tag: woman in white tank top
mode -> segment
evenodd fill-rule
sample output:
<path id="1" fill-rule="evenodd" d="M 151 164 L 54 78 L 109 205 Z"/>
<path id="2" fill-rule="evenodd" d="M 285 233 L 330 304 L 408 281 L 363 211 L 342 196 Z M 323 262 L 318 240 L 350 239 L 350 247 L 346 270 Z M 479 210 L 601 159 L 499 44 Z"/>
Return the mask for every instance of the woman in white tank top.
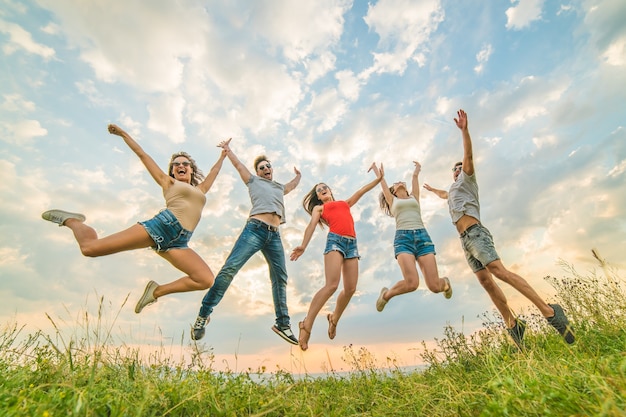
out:
<path id="1" fill-rule="evenodd" d="M 394 248 L 395 256 L 402 272 L 403 280 L 399 281 L 389 289 L 385 286 L 381 290 L 375 306 L 380 313 L 389 300 L 395 296 L 415 291 L 420 283 L 416 263 L 419 265 L 429 290 L 436 294 L 442 292 L 448 300 L 452 295 L 452 289 L 448 277 L 439 277 L 435 256 L 435 248 L 422 222 L 419 200 L 419 183 L 418 178 L 421 166 L 418 162 L 414 161 L 415 168 L 412 177 L 412 189 L 409 193 L 405 182 L 395 182 L 390 188 L 383 177 L 381 183 L 382 191 L 379 198 L 380 208 L 388 215 L 396 219 L 396 231 L 394 241 Z"/>

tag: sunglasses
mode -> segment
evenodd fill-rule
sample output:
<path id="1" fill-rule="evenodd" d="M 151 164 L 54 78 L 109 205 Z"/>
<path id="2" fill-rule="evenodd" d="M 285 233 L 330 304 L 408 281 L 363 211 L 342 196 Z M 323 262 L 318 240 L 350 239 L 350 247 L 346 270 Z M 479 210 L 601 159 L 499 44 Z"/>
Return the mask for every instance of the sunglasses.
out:
<path id="1" fill-rule="evenodd" d="M 462 169 L 462 165 L 457 165 L 459 166 L 455 166 L 452 170 L 454 172 L 463 170 Z"/>
<path id="2" fill-rule="evenodd" d="M 172 162 L 172 166 L 177 167 L 181 165 L 186 166 L 184 167 L 188 167 L 192 164 L 191 163 L 187 161 L 181 162 L 174 161 L 176 162 Z"/>
<path id="3" fill-rule="evenodd" d="M 259 165 L 257 169 L 260 170 L 271 169 L 271 167 L 272 167 L 270 163 L 265 164 L 267 165 Z"/>
<path id="4" fill-rule="evenodd" d="M 316 192 L 319 193 L 324 191 L 328 189 L 329 187 L 327 185 L 323 185 L 321 186 L 317 188 L 316 187 Z"/>

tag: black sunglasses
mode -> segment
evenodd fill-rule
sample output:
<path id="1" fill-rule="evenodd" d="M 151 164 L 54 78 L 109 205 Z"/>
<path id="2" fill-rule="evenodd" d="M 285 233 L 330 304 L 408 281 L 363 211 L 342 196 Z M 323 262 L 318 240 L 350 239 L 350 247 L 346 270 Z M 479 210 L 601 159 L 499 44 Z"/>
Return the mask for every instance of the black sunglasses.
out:
<path id="1" fill-rule="evenodd" d="M 265 164 L 267 165 L 259 165 L 257 169 L 260 170 L 271 169 L 271 167 L 272 167 L 270 163 Z"/>

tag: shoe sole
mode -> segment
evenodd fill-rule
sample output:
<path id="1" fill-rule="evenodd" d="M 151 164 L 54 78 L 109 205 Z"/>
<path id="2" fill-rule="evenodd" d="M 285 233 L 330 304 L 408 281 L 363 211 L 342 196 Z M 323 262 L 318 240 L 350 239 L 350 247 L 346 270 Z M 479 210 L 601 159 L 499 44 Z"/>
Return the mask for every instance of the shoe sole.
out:
<path id="1" fill-rule="evenodd" d="M 145 286 L 144 292 L 142 296 L 137 303 L 135 307 L 135 313 L 138 314 L 146 307 L 151 304 L 155 303 L 157 300 L 155 299 L 152 301 L 146 303 L 146 301 L 149 297 L 154 298 L 153 295 L 154 291 L 158 285 L 155 281 L 151 281 Z"/>
<path id="2" fill-rule="evenodd" d="M 383 296 L 388 290 L 388 288 L 384 287 L 383 286 L 380 293 L 376 303 L 376 308 L 378 312 L 382 312 L 388 301 L 389 300 L 384 300 Z"/>
<path id="3" fill-rule="evenodd" d="M 298 341 L 295 341 L 291 339 L 274 326 L 271 329 L 284 340 L 293 345 L 297 345 L 299 344 Z"/>

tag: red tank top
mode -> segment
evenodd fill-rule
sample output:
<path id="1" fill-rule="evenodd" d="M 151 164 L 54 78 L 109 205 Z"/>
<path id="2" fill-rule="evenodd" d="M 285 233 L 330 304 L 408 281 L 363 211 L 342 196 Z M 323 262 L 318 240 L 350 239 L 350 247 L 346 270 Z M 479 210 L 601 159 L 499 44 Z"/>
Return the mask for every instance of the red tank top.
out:
<path id="1" fill-rule="evenodd" d="M 356 237 L 353 218 L 350 211 L 350 206 L 344 201 L 333 201 L 323 204 L 323 211 L 321 216 L 328 224 L 331 232 L 343 236 Z"/>

